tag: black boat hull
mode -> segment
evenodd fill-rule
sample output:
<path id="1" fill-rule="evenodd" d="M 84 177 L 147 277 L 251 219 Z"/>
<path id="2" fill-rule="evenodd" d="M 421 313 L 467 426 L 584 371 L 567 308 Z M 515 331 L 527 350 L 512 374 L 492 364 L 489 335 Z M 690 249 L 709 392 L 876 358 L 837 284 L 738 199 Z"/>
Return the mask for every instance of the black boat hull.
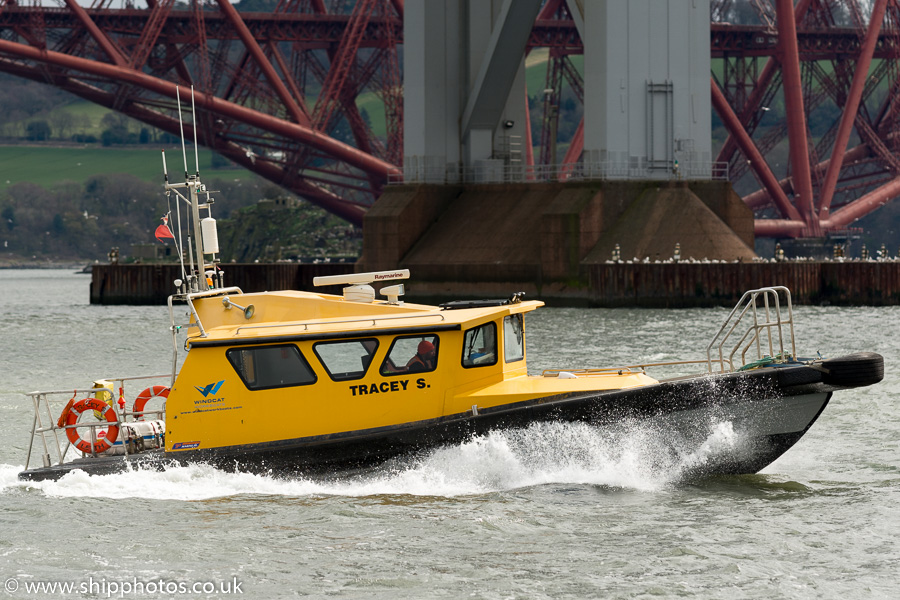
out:
<path id="1" fill-rule="evenodd" d="M 92 474 L 106 474 L 133 468 L 162 468 L 171 464 L 208 463 L 224 469 L 289 475 L 333 473 L 372 467 L 399 456 L 413 456 L 441 446 L 457 444 L 495 430 L 516 429 L 543 422 L 583 422 L 603 427 L 624 423 L 645 423 L 667 434 L 680 449 L 702 444 L 717 424 L 730 423 L 740 443 L 718 451 L 690 469 L 689 477 L 755 473 L 773 462 L 799 440 L 819 417 L 835 390 L 871 385 L 883 379 L 883 359 L 879 354 L 865 353 L 810 365 L 795 363 L 720 375 L 708 375 L 664 382 L 636 389 L 556 395 L 396 426 L 257 444 L 173 453 L 153 451 L 131 456 L 104 456 L 23 471 L 18 477 L 29 480 L 56 479 L 76 468 Z"/>

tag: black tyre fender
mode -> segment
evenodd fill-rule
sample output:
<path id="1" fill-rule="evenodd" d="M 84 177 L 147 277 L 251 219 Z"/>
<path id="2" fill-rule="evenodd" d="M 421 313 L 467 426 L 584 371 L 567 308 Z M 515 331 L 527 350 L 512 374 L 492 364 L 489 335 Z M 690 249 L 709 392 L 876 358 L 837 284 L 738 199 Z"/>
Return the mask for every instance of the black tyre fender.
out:
<path id="1" fill-rule="evenodd" d="M 785 387 L 812 384 L 823 381 L 824 373 L 817 369 L 810 368 L 806 366 L 788 366 L 790 367 L 778 368 L 776 370 L 779 385 Z"/>
<path id="2" fill-rule="evenodd" d="M 827 384 L 846 387 L 858 387 L 870 385 L 880 382 L 884 376 L 884 364 L 883 357 L 879 354 L 871 352 L 862 352 L 825 360 L 821 364 L 823 371 L 823 382 Z"/>

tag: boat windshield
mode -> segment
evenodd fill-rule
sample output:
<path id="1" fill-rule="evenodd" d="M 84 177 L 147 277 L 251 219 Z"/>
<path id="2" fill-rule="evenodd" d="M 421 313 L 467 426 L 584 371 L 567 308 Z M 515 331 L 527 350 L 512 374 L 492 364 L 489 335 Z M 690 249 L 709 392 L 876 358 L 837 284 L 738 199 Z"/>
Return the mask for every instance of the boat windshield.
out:
<path id="1" fill-rule="evenodd" d="M 524 359 L 524 338 L 523 317 L 520 313 L 504 317 L 504 349 L 505 359 L 507 363 L 519 361 Z"/>
<path id="2" fill-rule="evenodd" d="M 466 331 L 464 337 L 462 365 L 467 368 L 489 366 L 497 363 L 497 328 L 495 322 L 489 322 Z"/>

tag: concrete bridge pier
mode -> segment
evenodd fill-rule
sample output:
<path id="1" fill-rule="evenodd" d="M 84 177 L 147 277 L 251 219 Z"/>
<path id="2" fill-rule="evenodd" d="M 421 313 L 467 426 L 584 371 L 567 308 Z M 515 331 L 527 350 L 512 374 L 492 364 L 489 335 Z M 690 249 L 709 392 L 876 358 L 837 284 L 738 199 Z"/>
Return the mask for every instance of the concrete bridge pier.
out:
<path id="1" fill-rule="evenodd" d="M 554 165 L 527 167 L 526 151 L 511 149 L 528 144 L 524 59 L 528 37 L 541 7 L 541 0 L 431 0 L 407 3 L 404 18 L 404 186 L 390 186 L 364 218 L 364 251 L 358 270 L 376 270 L 408 267 L 415 272 L 416 293 L 439 295 L 453 287 L 456 294 L 470 286 L 472 293 L 507 293 L 511 284 L 532 294 L 587 293 L 586 266 L 610 260 L 617 243 L 623 260 L 667 260 L 679 243 L 682 258 L 744 260 L 753 258 L 753 215 L 724 180 L 715 180 L 711 161 L 709 4 L 692 0 L 606 0 L 602 2 L 566 1 L 584 40 L 584 150 L 580 163 L 559 169 Z"/>
<path id="2" fill-rule="evenodd" d="M 591 266 L 608 263 L 617 244 L 622 261 L 671 261 L 678 243 L 683 261 L 710 259 L 747 262 L 753 259 L 753 214 L 725 181 L 665 182 L 639 181 L 595 181 L 591 182 L 434 185 L 423 184 L 390 186 L 365 216 L 363 252 L 356 271 L 411 268 L 410 294 L 416 297 L 438 298 L 464 295 L 502 295 L 523 290 L 531 297 L 589 300 L 594 293 L 589 276 Z"/>

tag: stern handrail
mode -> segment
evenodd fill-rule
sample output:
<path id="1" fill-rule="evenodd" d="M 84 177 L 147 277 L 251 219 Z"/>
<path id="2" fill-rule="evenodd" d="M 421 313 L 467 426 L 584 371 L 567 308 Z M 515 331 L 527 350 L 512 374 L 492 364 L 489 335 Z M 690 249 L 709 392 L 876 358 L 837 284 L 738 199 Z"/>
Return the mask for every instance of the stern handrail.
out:
<path id="1" fill-rule="evenodd" d="M 97 427 L 119 426 L 133 421 L 134 411 L 116 407 L 114 402 L 113 408 L 117 416 L 117 422 L 99 421 L 92 423 L 79 423 L 75 425 L 58 426 L 56 420 L 51 412 L 51 396 L 57 396 L 52 401 L 62 403 L 67 398 L 75 398 L 79 396 L 83 399 L 104 391 L 114 395 L 116 393 L 105 387 L 91 387 L 78 389 L 35 391 L 26 393 L 32 400 L 35 413 L 26 457 L 25 470 L 29 469 L 36 438 L 39 434 L 43 448 L 42 465 L 48 468 L 51 464 L 47 435 L 52 433 L 52 441 L 55 446 L 56 454 L 55 464 L 60 465 L 64 463 L 66 454 L 71 444 L 67 439 L 64 449 L 60 444 L 59 432 L 78 427 L 90 427 L 92 447 L 96 439 L 94 433 Z M 112 383 L 118 383 L 124 397 L 124 382 L 151 379 L 170 378 L 171 374 L 157 375 L 102 378 Z M 156 414 L 158 418 L 162 418 L 164 410 L 141 410 L 142 415 Z M 45 412 L 49 425 L 44 425 L 42 416 Z M 133 418 L 129 422 L 128 416 Z"/>

